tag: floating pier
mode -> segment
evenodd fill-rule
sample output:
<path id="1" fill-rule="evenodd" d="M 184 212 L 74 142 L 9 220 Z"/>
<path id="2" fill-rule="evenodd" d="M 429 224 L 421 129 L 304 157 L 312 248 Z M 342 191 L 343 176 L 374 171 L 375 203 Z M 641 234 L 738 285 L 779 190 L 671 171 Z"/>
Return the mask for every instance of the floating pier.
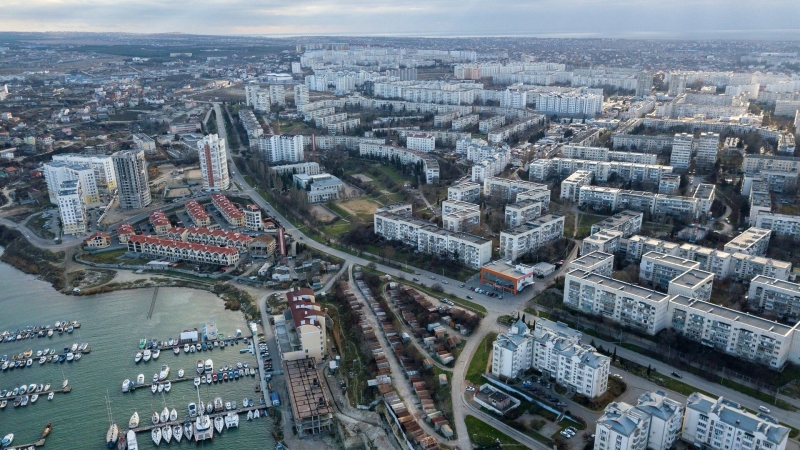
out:
<path id="1" fill-rule="evenodd" d="M 265 412 L 267 408 L 265 405 L 259 405 L 255 406 L 241 407 L 235 409 L 211 412 L 213 413 L 204 413 L 204 415 L 209 416 L 213 422 L 214 417 L 223 417 L 229 413 L 233 412 L 237 414 L 245 414 L 249 411 L 262 410 Z M 149 432 L 154 428 L 160 428 L 169 425 L 169 426 L 182 425 L 187 421 L 194 421 L 197 417 L 187 417 L 176 421 L 164 422 L 160 422 L 157 424 L 150 424 L 134 428 L 133 431 L 137 433 Z"/>

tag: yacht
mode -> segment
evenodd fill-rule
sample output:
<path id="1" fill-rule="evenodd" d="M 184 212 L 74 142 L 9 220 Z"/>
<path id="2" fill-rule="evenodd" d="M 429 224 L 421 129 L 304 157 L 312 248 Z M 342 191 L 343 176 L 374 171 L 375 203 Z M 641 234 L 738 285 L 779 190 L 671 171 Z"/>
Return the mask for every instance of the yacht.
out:
<path id="1" fill-rule="evenodd" d="M 199 386 L 201 382 L 199 375 L 194 378 L 194 383 L 195 387 L 199 387 Z"/>
<path id="2" fill-rule="evenodd" d="M 179 369 L 178 373 L 178 377 L 181 378 L 185 377 L 184 376 L 184 369 Z"/>
<path id="3" fill-rule="evenodd" d="M 124 393 L 129 391 L 130 385 L 131 383 L 129 379 L 125 379 L 122 384 L 122 392 Z"/>
<path id="4" fill-rule="evenodd" d="M 178 355 L 180 353 L 180 349 L 179 346 L 175 345 L 173 347 L 173 351 L 175 355 Z"/>
<path id="5" fill-rule="evenodd" d="M 172 427 L 168 425 L 167 425 L 162 428 L 162 435 L 164 439 L 165 442 L 168 443 L 171 441 L 172 437 Z"/>
<path id="6" fill-rule="evenodd" d="M 145 349 L 143 355 L 143 361 L 147 362 L 148 361 L 151 359 L 152 354 L 150 350 L 149 349 Z"/>
<path id="7" fill-rule="evenodd" d="M 160 420 L 159 415 L 157 412 L 154 412 L 152 416 L 152 423 L 154 424 L 158 424 Z"/>
<path id="8" fill-rule="evenodd" d="M 159 380 L 165 380 L 169 375 L 170 369 L 168 365 L 164 364 L 163 366 L 162 364 L 161 370 L 159 374 Z"/>
<path id="9" fill-rule="evenodd" d="M 50 400 L 52 400 L 54 397 L 54 392 L 50 392 L 48 395 L 47 399 Z"/>
<path id="10" fill-rule="evenodd" d="M 258 419 L 260 417 L 260 413 L 258 409 L 254 410 L 253 418 L 256 419 Z"/>
<path id="11" fill-rule="evenodd" d="M 164 383 L 158 383 L 157 386 L 157 392 L 163 392 L 165 385 L 164 387 Z"/>
<path id="12" fill-rule="evenodd" d="M 177 419 L 177 413 L 176 409 L 173 408 L 170 412 L 170 421 L 176 421 Z"/>
<path id="13" fill-rule="evenodd" d="M 158 445 L 160 444 L 162 437 L 161 433 L 161 429 L 157 427 L 156 427 L 151 430 L 151 436 L 155 444 Z"/>
<path id="14" fill-rule="evenodd" d="M 33 403 L 37 401 L 35 400 L 38 400 L 39 395 L 37 394 L 33 394 L 30 399 L 30 403 Z"/>
<path id="15" fill-rule="evenodd" d="M 29 397 L 26 395 L 22 397 L 20 405 L 22 406 L 26 406 L 27 405 L 29 401 Z"/>
<path id="16" fill-rule="evenodd" d="M 106 439 L 107 447 L 112 448 L 117 445 L 119 435 L 119 431 L 116 423 L 112 422 L 107 432 Z"/>
<path id="17" fill-rule="evenodd" d="M 218 416 L 214 418 L 214 427 L 217 431 L 217 433 L 221 433 L 223 429 L 224 423 L 224 419 L 220 416 Z"/>
<path id="18" fill-rule="evenodd" d="M 160 355 L 160 350 L 159 348 L 155 348 L 152 353 L 152 358 L 153 360 L 157 359 Z"/>
<path id="19" fill-rule="evenodd" d="M 152 380 L 154 384 L 155 383 L 159 381 L 159 375 L 158 373 L 154 373 Z"/>
<path id="20" fill-rule="evenodd" d="M 77 351 L 79 343 L 73 343 L 71 347 L 70 346 L 70 351 L 74 353 L 75 352 Z"/>
<path id="21" fill-rule="evenodd" d="M 190 348 L 189 344 L 184 344 L 184 345 L 183 349 L 184 353 L 188 353 L 190 349 Z"/>
<path id="22" fill-rule="evenodd" d="M 195 403 L 189 403 L 188 408 L 189 414 L 192 418 L 196 416 L 197 414 L 197 408 Z"/>
<path id="23" fill-rule="evenodd" d="M 203 360 L 202 359 L 198 359 L 197 362 L 196 368 L 198 373 L 201 374 L 203 374 L 205 370 L 205 365 Z"/>
<path id="24" fill-rule="evenodd" d="M 239 415 L 234 412 L 229 412 L 225 417 L 224 419 L 226 428 L 237 427 L 238 427 L 239 423 Z"/>
<path id="25" fill-rule="evenodd" d="M 47 357 L 45 356 L 41 356 L 39 359 L 39 363 L 40 365 L 45 363 L 47 359 Z"/>
<path id="26" fill-rule="evenodd" d="M 169 392 L 171 389 L 171 382 L 168 380 L 164 382 L 164 390 L 165 392 Z"/>
<path id="27" fill-rule="evenodd" d="M 127 434 L 127 446 L 128 450 L 138 450 L 138 443 L 137 439 L 136 434 L 133 430 L 129 430 Z"/>
<path id="28" fill-rule="evenodd" d="M 129 428 L 133 429 L 134 428 L 138 427 L 139 423 L 139 417 L 138 412 L 134 412 L 129 421 Z"/>
<path id="29" fill-rule="evenodd" d="M 10 446 L 13 441 L 14 437 L 14 434 L 12 433 L 8 434 L 0 441 L 4 447 L 5 446 Z"/>
<path id="30" fill-rule="evenodd" d="M 209 402 L 206 406 L 206 412 L 209 414 L 213 412 L 213 406 L 212 402 Z"/>
<path id="31" fill-rule="evenodd" d="M 223 403 L 221 398 L 219 397 L 218 397 L 214 399 L 214 410 L 217 411 L 221 411 L 223 408 Z"/>
<path id="32" fill-rule="evenodd" d="M 253 411 L 251 410 L 252 411 L 248 411 L 247 416 L 247 420 L 252 420 L 253 416 Z"/>
<path id="33" fill-rule="evenodd" d="M 145 381 L 145 378 L 143 374 L 139 374 L 137 377 L 136 382 L 137 385 L 143 385 Z"/>
<path id="34" fill-rule="evenodd" d="M 135 363 L 140 363 L 143 357 L 143 352 L 139 351 L 138 351 L 135 356 Z"/>
<path id="35" fill-rule="evenodd" d="M 204 440 L 213 439 L 213 432 L 211 420 L 208 415 L 199 415 L 195 421 L 194 436 L 196 443 Z"/>
<path id="36" fill-rule="evenodd" d="M 173 435 L 176 441 L 176 442 L 180 442 L 182 438 L 183 434 L 183 427 L 179 425 L 175 425 L 173 428 Z"/>
<path id="37" fill-rule="evenodd" d="M 191 441 L 193 436 L 193 426 L 191 422 L 188 421 L 184 423 L 184 433 L 187 439 L 187 440 Z"/>
<path id="38" fill-rule="evenodd" d="M 151 386 L 151 391 L 154 395 L 157 392 L 159 383 L 153 383 Z"/>
<path id="39" fill-rule="evenodd" d="M 213 362 L 211 359 L 207 359 L 205 360 L 204 369 L 205 373 L 209 373 L 213 372 Z"/>
<path id="40" fill-rule="evenodd" d="M 170 413 L 169 411 L 165 406 L 160 415 L 160 419 L 162 423 L 166 423 L 169 419 L 169 415 Z"/>

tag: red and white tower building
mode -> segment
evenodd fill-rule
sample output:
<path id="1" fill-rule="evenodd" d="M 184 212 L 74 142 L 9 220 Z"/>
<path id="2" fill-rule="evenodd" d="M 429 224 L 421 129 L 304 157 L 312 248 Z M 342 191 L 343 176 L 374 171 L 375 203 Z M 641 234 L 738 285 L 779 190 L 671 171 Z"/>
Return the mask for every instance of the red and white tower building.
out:
<path id="1" fill-rule="evenodd" d="M 225 140 L 216 134 L 211 134 L 206 136 L 197 143 L 203 183 L 203 189 L 206 191 L 216 192 L 229 189 L 230 185 L 230 180 L 227 162 L 227 152 Z"/>

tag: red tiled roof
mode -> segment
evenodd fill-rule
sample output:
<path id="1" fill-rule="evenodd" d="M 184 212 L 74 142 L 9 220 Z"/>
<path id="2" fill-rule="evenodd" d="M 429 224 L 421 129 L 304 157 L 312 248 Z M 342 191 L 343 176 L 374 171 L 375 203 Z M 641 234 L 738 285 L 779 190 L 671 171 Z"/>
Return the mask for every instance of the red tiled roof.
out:
<path id="1" fill-rule="evenodd" d="M 185 203 L 186 210 L 189 215 L 195 220 L 203 220 L 208 218 L 208 216 L 205 208 L 195 200 L 190 200 Z"/>
<path id="2" fill-rule="evenodd" d="M 117 228 L 118 234 L 122 235 L 127 234 L 133 234 L 135 233 L 134 229 L 132 225 L 128 223 L 121 223 Z"/>
<path id="3" fill-rule="evenodd" d="M 221 194 L 212 194 L 212 200 L 216 206 L 225 212 L 229 217 L 236 218 L 242 218 L 244 217 L 242 213 L 233 203 L 229 201 L 225 195 Z"/>
<path id="4" fill-rule="evenodd" d="M 109 234 L 102 232 L 96 232 L 85 239 L 84 242 L 86 242 L 92 240 L 97 237 L 102 237 L 110 240 L 111 236 Z"/>
<path id="5" fill-rule="evenodd" d="M 249 235 L 236 232 L 219 229 L 213 229 L 205 227 L 189 227 L 185 228 L 175 227 L 169 230 L 170 233 L 182 234 L 185 231 L 195 234 L 211 235 L 213 236 L 224 237 L 229 240 L 236 242 L 248 242 L 254 239 Z"/>
<path id="6" fill-rule="evenodd" d="M 308 296 L 314 296 L 313 290 L 306 288 L 299 288 L 286 293 L 287 303 L 293 318 L 296 327 L 302 325 L 304 320 L 311 317 L 324 317 L 324 312 L 310 308 L 318 305 L 310 299 L 304 298 Z"/>
<path id="7" fill-rule="evenodd" d="M 150 222 L 155 226 L 170 225 L 169 219 L 165 213 L 159 210 L 153 211 L 150 215 Z"/>
<path id="8" fill-rule="evenodd" d="M 194 250 L 195 251 L 206 251 L 214 253 L 231 254 L 238 254 L 238 250 L 234 248 L 213 246 L 200 244 L 191 243 L 173 240 L 160 238 L 152 236 L 136 235 L 130 237 L 130 242 L 136 243 L 147 244 L 160 245 L 173 248 Z"/>

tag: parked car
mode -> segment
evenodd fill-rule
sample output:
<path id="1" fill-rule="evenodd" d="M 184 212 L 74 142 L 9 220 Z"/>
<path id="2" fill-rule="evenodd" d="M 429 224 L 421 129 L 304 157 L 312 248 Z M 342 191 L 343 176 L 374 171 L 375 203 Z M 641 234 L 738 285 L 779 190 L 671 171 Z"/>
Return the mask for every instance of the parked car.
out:
<path id="1" fill-rule="evenodd" d="M 471 300 L 474 298 L 471 296 L 467 295 L 466 298 Z"/>
<path id="2" fill-rule="evenodd" d="M 471 392 L 475 391 L 475 388 L 472 386 L 467 386 L 466 389 L 467 392 Z"/>
<path id="3" fill-rule="evenodd" d="M 682 377 L 683 376 L 678 373 L 673 371 L 671 374 L 673 377 L 681 379 Z"/>
<path id="4" fill-rule="evenodd" d="M 413 281 L 417 282 L 420 280 L 417 278 L 412 278 Z"/>

